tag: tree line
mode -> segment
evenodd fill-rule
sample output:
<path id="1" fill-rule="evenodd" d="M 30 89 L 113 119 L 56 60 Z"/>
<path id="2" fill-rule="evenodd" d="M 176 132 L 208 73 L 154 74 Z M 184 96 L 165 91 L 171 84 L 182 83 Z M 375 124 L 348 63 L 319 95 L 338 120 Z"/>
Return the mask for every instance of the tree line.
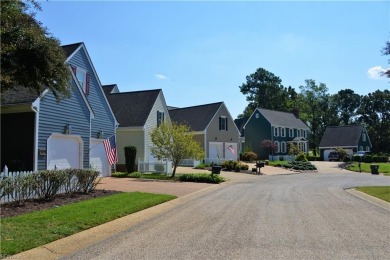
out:
<path id="1" fill-rule="evenodd" d="M 300 117 L 308 126 L 311 132 L 308 139 L 309 143 L 309 148 L 316 154 L 320 141 L 327 126 L 333 126 L 357 124 L 364 124 L 368 132 L 372 145 L 372 150 L 377 153 L 390 153 L 390 94 L 389 90 L 377 90 L 366 95 L 360 95 L 356 93 L 351 89 L 344 89 L 339 91 L 335 94 L 329 94 L 327 86 L 323 83 L 318 83 L 312 79 L 306 79 L 304 84 L 299 87 L 299 92 L 290 86 L 286 87 L 282 85 L 282 80 L 277 76 L 263 68 L 258 68 L 256 72 L 246 77 L 246 82 L 239 87 L 241 93 L 245 95 L 248 104 L 239 118 L 249 117 L 257 107 L 273 110 L 289 112 L 298 112 Z M 390 44 L 388 41 L 383 51 L 383 55 L 390 55 Z M 389 69 L 384 74 L 384 76 L 390 77 Z"/>

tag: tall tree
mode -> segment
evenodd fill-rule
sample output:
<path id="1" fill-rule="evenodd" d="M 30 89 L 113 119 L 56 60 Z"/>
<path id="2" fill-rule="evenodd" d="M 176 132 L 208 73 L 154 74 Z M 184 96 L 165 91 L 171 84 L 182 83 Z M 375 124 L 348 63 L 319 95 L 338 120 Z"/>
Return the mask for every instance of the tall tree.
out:
<path id="1" fill-rule="evenodd" d="M 382 50 L 382 54 L 385 55 L 390 55 L 390 41 L 388 41 L 387 40 L 386 45 Z M 390 78 L 390 68 L 388 68 L 384 73 L 385 76 L 386 74 L 386 77 Z M 390 64 L 390 58 L 388 61 L 388 64 Z"/>
<path id="2" fill-rule="evenodd" d="M 256 72 L 246 77 L 246 83 L 244 83 L 239 87 L 242 94 L 246 95 L 246 99 L 249 103 L 244 112 L 240 117 L 250 116 L 253 111 L 258 107 L 269 109 L 282 111 L 286 110 L 288 96 L 289 94 L 287 89 L 283 87 L 281 79 L 272 73 L 262 68 L 258 68 Z"/>
<path id="3" fill-rule="evenodd" d="M 201 159 L 204 157 L 204 153 L 199 143 L 194 140 L 192 135 L 188 126 L 174 123 L 170 123 L 164 122 L 160 126 L 156 128 L 150 133 L 151 139 L 154 145 L 152 148 L 152 154 L 160 160 L 163 159 L 171 161 L 173 165 L 173 169 L 172 178 L 175 176 L 176 170 L 181 161 L 188 158 Z"/>
<path id="4" fill-rule="evenodd" d="M 66 56 L 57 39 L 53 37 L 41 23 L 35 19 L 35 13 L 32 12 L 28 13 L 30 9 L 40 10 L 40 5 L 33 0 L 29 1 L 14 0 L 12 1 L 1 1 L 1 25 L 0 29 L 1 33 L 1 77 L 0 81 L 2 94 L 5 92 L 18 86 L 22 86 L 33 90 L 38 93 L 47 88 L 53 92 L 57 99 L 70 95 L 70 88 L 69 84 L 70 76 L 70 72 L 65 63 Z"/>
<path id="5" fill-rule="evenodd" d="M 378 90 L 362 97 L 361 104 L 358 110 L 359 121 L 365 124 L 373 147 L 373 152 L 383 152 L 390 153 L 390 91 L 388 90 L 382 91 Z"/>
<path id="6" fill-rule="evenodd" d="M 326 113 L 328 109 L 329 94 L 327 93 L 328 89 L 325 84 L 321 83 L 318 86 L 315 81 L 311 79 L 305 80 L 306 85 L 300 87 L 301 92 L 299 96 L 300 100 L 300 115 L 303 121 L 305 121 L 309 127 L 310 131 L 309 140 L 309 145 L 311 149 L 313 149 L 315 155 L 321 138 L 325 130 L 326 126 Z"/>
<path id="7" fill-rule="evenodd" d="M 346 90 L 341 90 L 336 94 L 332 95 L 333 102 L 336 106 L 337 112 L 337 114 L 340 119 L 340 123 L 346 125 L 353 123 L 356 119 L 356 112 L 360 104 L 360 95 L 356 94 L 353 90 L 349 89 L 344 89 Z"/>

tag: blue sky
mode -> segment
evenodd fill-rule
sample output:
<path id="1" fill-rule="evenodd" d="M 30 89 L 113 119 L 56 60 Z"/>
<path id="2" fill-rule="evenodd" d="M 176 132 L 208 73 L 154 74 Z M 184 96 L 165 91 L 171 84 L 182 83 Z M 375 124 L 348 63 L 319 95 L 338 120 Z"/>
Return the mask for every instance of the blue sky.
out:
<path id="1" fill-rule="evenodd" d="M 390 37 L 390 1 L 365 2 L 353 1 L 342 2 L 292 1 L 283 2 L 251 1 L 240 2 L 200 1 L 187 2 L 165 1 L 41 1 L 42 11 L 35 16 L 63 45 L 84 41 L 102 84 L 117 84 L 122 92 L 162 88 L 168 105 L 182 107 L 224 101 L 234 118 L 243 111 L 247 104 L 245 97 L 239 90 L 239 86 L 246 82 L 246 77 L 261 67 L 281 77 L 283 86 L 293 86 L 298 92 L 305 79 L 313 79 L 318 83 L 326 83 L 330 94 L 349 88 L 362 95 L 378 90 L 389 89 L 389 80 L 378 76 L 377 72 L 389 67 L 386 56 L 381 55 L 381 50 Z"/>

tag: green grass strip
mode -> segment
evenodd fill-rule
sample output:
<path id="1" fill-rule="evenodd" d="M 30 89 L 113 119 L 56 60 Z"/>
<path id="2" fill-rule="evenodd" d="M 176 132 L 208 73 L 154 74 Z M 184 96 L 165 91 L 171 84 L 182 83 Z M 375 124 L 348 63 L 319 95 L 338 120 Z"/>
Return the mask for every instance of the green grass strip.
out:
<path id="1" fill-rule="evenodd" d="M 372 164 L 379 165 L 379 173 L 390 173 L 390 163 L 361 163 L 361 168 L 362 172 L 366 172 L 370 173 L 371 171 L 370 165 Z M 350 165 L 346 168 L 351 171 L 359 172 L 359 167 L 358 162 L 352 162 L 354 163 Z M 384 175 L 388 175 L 390 174 L 386 174 Z"/>
<path id="2" fill-rule="evenodd" d="M 362 192 L 386 201 L 389 202 L 390 202 L 390 186 L 369 186 L 365 187 L 360 187 L 355 189 Z"/>
<path id="3" fill-rule="evenodd" d="M 10 255 L 31 249 L 82 231 L 102 224 L 110 221 L 142 210 L 176 198 L 175 196 L 168 195 L 134 192 L 132 193 L 121 193 L 66 205 L 46 210 L 29 213 L 23 215 L 1 219 L 1 255 Z"/>

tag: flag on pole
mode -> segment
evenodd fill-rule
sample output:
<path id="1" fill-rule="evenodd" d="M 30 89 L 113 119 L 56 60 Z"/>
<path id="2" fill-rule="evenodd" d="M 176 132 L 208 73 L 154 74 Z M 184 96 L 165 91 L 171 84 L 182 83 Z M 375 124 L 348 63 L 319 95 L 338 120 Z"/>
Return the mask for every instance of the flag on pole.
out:
<path id="1" fill-rule="evenodd" d="M 109 138 L 104 140 L 104 146 L 108 160 L 109 164 L 112 165 L 118 162 L 117 151 L 116 144 L 115 135 L 113 135 Z"/>
<path id="2" fill-rule="evenodd" d="M 229 145 L 227 148 L 229 149 L 232 154 L 236 153 L 234 151 L 233 145 Z"/>

